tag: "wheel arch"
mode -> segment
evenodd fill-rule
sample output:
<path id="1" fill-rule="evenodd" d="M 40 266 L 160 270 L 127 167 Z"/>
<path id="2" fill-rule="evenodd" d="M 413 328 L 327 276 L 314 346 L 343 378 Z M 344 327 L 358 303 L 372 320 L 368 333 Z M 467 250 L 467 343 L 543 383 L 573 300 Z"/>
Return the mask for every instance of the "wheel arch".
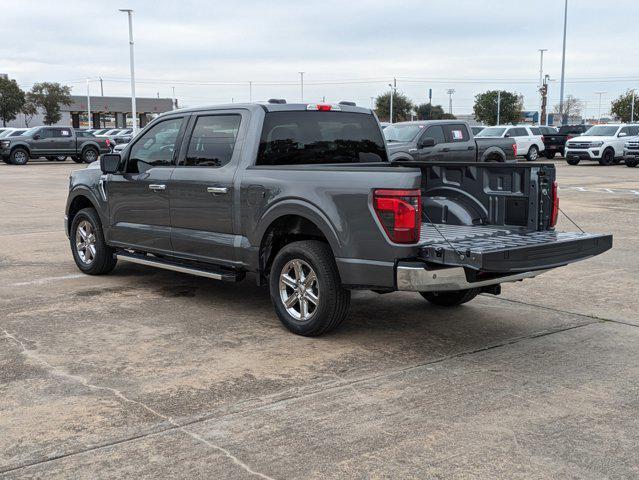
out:
<path id="1" fill-rule="evenodd" d="M 494 146 L 492 146 L 487 149 L 483 153 L 481 157 L 480 162 L 486 162 L 495 160 L 499 162 L 505 162 L 506 158 L 505 154 L 502 149 Z"/>
<path id="2" fill-rule="evenodd" d="M 99 207 L 99 203 L 90 190 L 80 187 L 73 190 L 70 194 L 67 202 L 66 215 L 67 218 L 66 233 L 70 234 L 71 225 L 76 214 L 81 210 L 85 208 L 93 208 L 97 212 L 103 227 L 105 226 L 105 220 Z"/>
<path id="3" fill-rule="evenodd" d="M 337 256 L 342 244 L 335 228 L 326 215 L 316 207 L 305 202 L 292 200 L 290 201 L 282 202 L 268 211 L 264 216 L 257 231 L 254 245 L 259 245 L 257 259 L 258 280 L 260 284 L 268 275 L 270 266 L 277 253 L 283 246 L 295 241 L 312 239 L 322 241 L 328 244 L 333 254 Z"/>

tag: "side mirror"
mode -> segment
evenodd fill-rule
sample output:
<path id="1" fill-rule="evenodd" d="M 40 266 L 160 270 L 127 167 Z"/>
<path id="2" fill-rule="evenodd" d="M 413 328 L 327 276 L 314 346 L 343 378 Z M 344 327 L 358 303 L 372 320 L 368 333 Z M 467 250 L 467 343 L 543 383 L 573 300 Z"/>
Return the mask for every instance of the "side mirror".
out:
<path id="1" fill-rule="evenodd" d="M 627 133 L 623 132 L 622 132 L 618 134 L 618 137 L 626 137 L 627 135 Z"/>
<path id="2" fill-rule="evenodd" d="M 431 147 L 435 145 L 435 139 L 431 137 L 425 137 L 420 140 L 418 147 L 420 148 L 424 148 Z"/>
<path id="3" fill-rule="evenodd" d="M 100 156 L 100 168 L 103 174 L 111 174 L 118 173 L 121 161 L 121 154 L 111 153 L 109 154 L 104 154 Z"/>
<path id="4" fill-rule="evenodd" d="M 40 139 L 41 137 L 42 136 L 38 133 L 36 133 L 35 135 L 34 133 L 33 139 L 36 140 Z"/>
<path id="5" fill-rule="evenodd" d="M 507 132 L 504 136 L 504 138 L 509 138 L 512 136 L 508 133 Z"/>

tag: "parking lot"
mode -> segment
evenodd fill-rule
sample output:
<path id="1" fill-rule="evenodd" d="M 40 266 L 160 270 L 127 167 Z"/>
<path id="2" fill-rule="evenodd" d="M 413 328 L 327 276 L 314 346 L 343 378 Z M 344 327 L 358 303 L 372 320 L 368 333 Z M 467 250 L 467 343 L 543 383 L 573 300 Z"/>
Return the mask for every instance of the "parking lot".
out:
<path id="1" fill-rule="evenodd" d="M 78 273 L 62 227 L 69 172 L 78 168 L 77 163 L 34 161 L 23 167 L 0 165 L 0 477 L 21 478 L 233 478 L 636 478 L 639 474 L 639 376 L 637 294 L 639 287 L 639 169 L 587 163 L 572 167 L 557 159 L 561 206 L 585 231 L 614 233 L 613 250 L 538 278 L 504 286 L 501 297 L 485 295 L 455 310 L 433 307 L 416 294 L 355 292 L 349 319 L 337 332 L 315 339 L 295 336 L 284 329 L 273 312 L 267 289 L 256 287 L 252 276 L 236 285 L 123 263 L 109 276 L 91 277 Z M 576 230 L 566 217 L 560 216 L 559 229 Z"/>

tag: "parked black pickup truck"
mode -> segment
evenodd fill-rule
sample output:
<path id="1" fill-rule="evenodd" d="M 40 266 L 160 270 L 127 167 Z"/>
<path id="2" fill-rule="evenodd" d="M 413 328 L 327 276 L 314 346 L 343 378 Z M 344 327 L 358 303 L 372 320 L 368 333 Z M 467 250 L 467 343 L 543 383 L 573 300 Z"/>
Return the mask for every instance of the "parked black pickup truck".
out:
<path id="1" fill-rule="evenodd" d="M 0 139 L 0 155 L 5 162 L 17 165 L 25 165 L 30 158 L 47 157 L 53 158 L 58 156 L 62 157 L 71 156 L 73 160 L 79 163 L 83 162 L 90 163 L 98 159 L 99 154 L 111 152 L 110 140 L 98 138 L 87 132 L 77 132 L 71 127 L 35 127 L 28 130 L 18 137 Z"/>
<path id="2" fill-rule="evenodd" d="M 545 129 L 549 129 L 552 127 L 539 127 L 542 131 L 545 149 L 544 153 L 547 159 L 553 159 L 558 152 L 563 156 L 566 142 L 572 138 L 581 135 L 589 129 L 592 125 L 582 124 L 577 125 L 569 125 L 561 126 L 558 131 L 552 130 L 553 131 L 542 130 Z"/>
<path id="3" fill-rule="evenodd" d="M 409 160 L 426 161 L 482 162 L 497 162 L 516 161 L 516 144 L 514 138 L 483 138 L 474 137 L 471 127 L 465 122 L 454 120 L 434 120 L 430 121 L 398 122 L 384 129 L 391 161 Z"/>
<path id="4" fill-rule="evenodd" d="M 258 284 L 267 284 L 277 315 L 286 327 L 300 335 L 319 335 L 336 327 L 346 317 L 352 289 L 369 289 L 381 293 L 399 290 L 419 292 L 426 300 L 444 306 L 460 305 L 482 292 L 500 294 L 500 284 L 537 276 L 554 268 L 596 255 L 612 247 L 611 235 L 556 232 L 558 204 L 554 165 L 468 162 L 448 163 L 412 161 L 390 163 L 380 124 L 371 110 L 348 105 L 271 103 L 265 104 L 236 104 L 171 111 L 156 118 L 118 154 L 102 154 L 100 163 L 72 173 L 64 223 L 77 268 L 88 274 L 105 274 L 120 260 L 221 280 L 240 281 L 247 272 L 254 273 Z"/>

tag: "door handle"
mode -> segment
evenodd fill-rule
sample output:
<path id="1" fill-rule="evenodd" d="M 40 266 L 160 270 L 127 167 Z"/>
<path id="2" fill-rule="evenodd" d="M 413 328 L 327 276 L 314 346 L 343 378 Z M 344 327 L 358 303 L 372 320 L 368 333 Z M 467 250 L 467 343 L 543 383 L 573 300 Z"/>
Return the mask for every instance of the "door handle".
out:
<path id="1" fill-rule="evenodd" d="M 474 147 L 472 146 L 470 146 L 466 149 L 470 150 L 474 150 Z"/>
<path id="2" fill-rule="evenodd" d="M 157 191 L 161 191 L 166 189 L 166 185 L 162 184 L 150 184 L 149 187 L 152 190 Z"/>
<path id="3" fill-rule="evenodd" d="M 450 150 L 450 148 L 442 148 L 442 152 L 449 152 Z"/>
<path id="4" fill-rule="evenodd" d="M 207 192 L 215 195 L 218 194 L 224 194 L 228 193 L 228 188 L 226 187 L 207 187 Z"/>

